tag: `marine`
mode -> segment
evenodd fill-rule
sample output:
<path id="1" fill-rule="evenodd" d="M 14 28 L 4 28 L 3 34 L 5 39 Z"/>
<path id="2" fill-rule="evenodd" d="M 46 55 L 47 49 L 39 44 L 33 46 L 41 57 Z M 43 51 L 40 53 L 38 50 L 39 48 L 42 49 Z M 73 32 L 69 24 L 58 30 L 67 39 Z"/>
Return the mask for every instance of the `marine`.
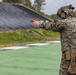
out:
<path id="1" fill-rule="evenodd" d="M 55 32 L 59 32 L 60 33 L 60 37 L 61 45 L 62 55 L 60 67 L 59 75 L 76 75 L 76 11 L 75 11 L 73 6 L 71 5 L 67 5 L 69 6 L 64 6 L 60 8 L 57 12 L 57 14 L 59 17 L 59 19 L 58 19 L 53 22 L 49 22 L 48 24 L 44 25 L 39 23 L 39 21 L 35 20 L 32 21 L 32 22 L 35 27 L 39 27 L 44 29 L 48 29 L 54 31 Z"/>

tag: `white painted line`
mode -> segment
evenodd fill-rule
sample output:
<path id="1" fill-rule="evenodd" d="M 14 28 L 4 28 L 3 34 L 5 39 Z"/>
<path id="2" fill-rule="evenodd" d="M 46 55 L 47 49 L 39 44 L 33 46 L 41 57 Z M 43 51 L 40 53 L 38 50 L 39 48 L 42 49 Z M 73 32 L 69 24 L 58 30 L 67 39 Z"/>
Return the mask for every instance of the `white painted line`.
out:
<path id="1" fill-rule="evenodd" d="M 1 49 L 12 49 L 15 50 L 13 49 L 18 49 L 29 48 L 29 47 L 24 46 L 26 47 L 16 46 L 12 46 L 14 47 L 10 47 L 0 48 Z"/>
<path id="2" fill-rule="evenodd" d="M 60 43 L 60 41 L 46 41 L 48 42 L 40 43 L 28 44 L 24 46 L 16 46 L 8 47 L 0 48 L 0 50 L 14 50 L 21 49 L 28 48 L 36 46 L 42 46 L 51 44 Z"/>
<path id="3" fill-rule="evenodd" d="M 49 44 L 54 43 L 60 43 L 60 41 L 49 41 L 45 43 L 51 43 Z"/>
<path id="4" fill-rule="evenodd" d="M 46 43 L 37 43 L 33 44 L 28 44 L 25 46 L 40 46 L 49 45 Z"/>

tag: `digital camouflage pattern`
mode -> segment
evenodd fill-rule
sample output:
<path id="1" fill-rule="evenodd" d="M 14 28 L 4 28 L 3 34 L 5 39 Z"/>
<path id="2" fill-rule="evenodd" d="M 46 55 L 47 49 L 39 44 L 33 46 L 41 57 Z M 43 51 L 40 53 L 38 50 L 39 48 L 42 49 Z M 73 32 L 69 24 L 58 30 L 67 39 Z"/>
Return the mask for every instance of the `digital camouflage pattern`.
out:
<path id="1" fill-rule="evenodd" d="M 52 30 L 56 32 L 59 32 L 60 34 L 61 45 L 62 53 L 62 57 L 61 62 L 59 75 L 76 75 L 76 74 L 72 74 L 68 73 L 68 69 L 70 65 L 71 61 L 72 60 L 66 60 L 66 58 L 64 57 L 66 57 L 65 53 L 67 52 L 65 51 L 76 51 L 76 18 L 70 15 L 69 14 L 69 18 L 67 15 L 67 18 L 63 19 L 64 18 L 57 20 L 56 20 L 53 22 L 48 22 L 48 23 L 44 25 L 40 25 L 41 28 Z M 69 11 L 69 8 L 68 9 Z"/>

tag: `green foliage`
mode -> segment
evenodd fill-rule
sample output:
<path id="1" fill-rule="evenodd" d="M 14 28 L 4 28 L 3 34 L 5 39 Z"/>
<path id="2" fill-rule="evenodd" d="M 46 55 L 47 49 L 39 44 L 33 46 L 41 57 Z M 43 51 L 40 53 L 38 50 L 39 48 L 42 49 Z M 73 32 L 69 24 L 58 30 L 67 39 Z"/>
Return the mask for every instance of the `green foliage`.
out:
<path id="1" fill-rule="evenodd" d="M 42 41 L 48 40 L 49 36 L 50 38 L 55 37 L 59 37 L 59 34 L 57 33 L 52 32 L 47 30 L 35 29 L 31 29 L 27 30 L 19 30 L 15 31 L 1 32 L 0 35 L 0 45 L 7 45 L 12 44 L 10 45 L 19 44 L 31 42 L 29 43 L 34 42 L 39 41 L 37 42 Z"/>
<path id="2" fill-rule="evenodd" d="M 33 5 L 35 9 L 39 11 L 42 10 L 42 6 L 45 5 L 45 0 L 34 0 L 34 4 Z"/>
<path id="3" fill-rule="evenodd" d="M 43 30 L 43 34 L 48 37 L 58 37 L 59 35 L 59 33 L 58 32 L 54 32 L 49 30 Z"/>
<path id="4" fill-rule="evenodd" d="M 56 15 L 58 14 L 53 14 L 49 16 L 54 19 L 54 20 L 60 18 Z"/>
<path id="5" fill-rule="evenodd" d="M 30 0 L 3 0 L 3 2 L 15 3 L 22 3 L 28 6 L 31 6 L 31 4 Z"/>
<path id="6" fill-rule="evenodd" d="M 23 2 L 22 3 L 29 7 L 31 6 L 31 1 L 29 0 L 23 0 Z"/>
<path id="7" fill-rule="evenodd" d="M 3 0 L 3 2 L 15 3 L 21 3 L 23 1 L 21 0 Z"/>

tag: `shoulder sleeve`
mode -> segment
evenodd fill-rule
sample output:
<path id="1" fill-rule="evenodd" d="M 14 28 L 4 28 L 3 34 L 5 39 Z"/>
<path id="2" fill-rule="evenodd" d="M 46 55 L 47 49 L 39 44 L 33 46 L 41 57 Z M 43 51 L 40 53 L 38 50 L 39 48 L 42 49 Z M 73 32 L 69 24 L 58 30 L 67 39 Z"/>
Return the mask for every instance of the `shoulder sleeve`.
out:
<path id="1" fill-rule="evenodd" d="M 53 24 L 51 24 L 51 30 L 58 32 L 60 32 L 64 30 L 64 28 L 65 30 L 67 26 L 66 22 L 64 22 L 60 20 L 55 20 Z"/>
<path id="2" fill-rule="evenodd" d="M 61 20 L 56 20 L 53 22 L 49 22 L 45 24 L 40 25 L 40 29 L 41 28 L 54 31 L 57 32 L 59 32 L 65 29 L 66 27 L 66 23 L 64 22 L 59 21 Z"/>

